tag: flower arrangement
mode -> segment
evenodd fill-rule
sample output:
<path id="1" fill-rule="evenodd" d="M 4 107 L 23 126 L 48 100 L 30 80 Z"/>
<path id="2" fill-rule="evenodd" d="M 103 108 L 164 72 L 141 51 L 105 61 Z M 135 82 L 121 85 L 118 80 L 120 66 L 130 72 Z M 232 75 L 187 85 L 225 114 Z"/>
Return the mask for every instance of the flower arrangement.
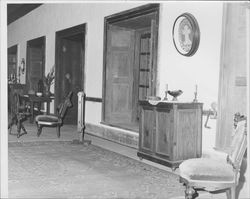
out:
<path id="1" fill-rule="evenodd" d="M 43 82 L 47 92 L 50 92 L 50 86 L 54 83 L 55 75 L 55 66 L 53 65 L 48 74 L 44 77 Z"/>

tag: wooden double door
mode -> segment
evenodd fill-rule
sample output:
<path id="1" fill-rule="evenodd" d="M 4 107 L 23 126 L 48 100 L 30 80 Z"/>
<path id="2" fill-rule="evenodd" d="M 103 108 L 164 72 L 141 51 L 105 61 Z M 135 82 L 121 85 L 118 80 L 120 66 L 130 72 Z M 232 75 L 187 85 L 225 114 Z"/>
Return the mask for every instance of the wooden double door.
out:
<path id="1" fill-rule="evenodd" d="M 139 101 L 146 99 L 149 95 L 154 95 L 156 86 L 155 83 L 156 57 L 157 31 L 158 27 L 157 22 L 157 13 L 155 10 L 154 12 L 145 14 L 134 18 L 124 20 L 114 23 L 107 23 L 106 29 L 107 29 L 106 35 L 105 76 L 104 115 L 104 122 L 114 126 L 116 126 L 136 131 L 139 131 Z"/>
<path id="2" fill-rule="evenodd" d="M 45 36 L 30 40 L 27 43 L 27 71 L 26 75 L 27 83 L 27 91 L 30 92 L 38 92 L 38 82 L 44 78 L 45 74 Z"/>

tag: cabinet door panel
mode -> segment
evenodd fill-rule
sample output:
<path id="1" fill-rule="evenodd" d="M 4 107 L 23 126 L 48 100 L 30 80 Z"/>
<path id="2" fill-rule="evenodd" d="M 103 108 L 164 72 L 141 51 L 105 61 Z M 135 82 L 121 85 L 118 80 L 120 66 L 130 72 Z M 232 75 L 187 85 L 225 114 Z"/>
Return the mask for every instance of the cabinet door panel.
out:
<path id="1" fill-rule="evenodd" d="M 197 140 L 198 132 L 197 115 L 195 110 L 186 109 L 184 110 L 178 110 L 177 114 L 176 135 L 176 142 L 175 146 L 179 146 L 175 148 L 175 155 L 174 155 L 176 160 L 183 160 L 191 158 L 196 158 L 197 156 Z"/>
<path id="2" fill-rule="evenodd" d="M 153 151 L 153 145 L 154 141 L 153 138 L 155 126 L 155 114 L 153 110 L 143 110 L 142 113 L 142 122 L 143 126 L 141 127 L 142 129 L 141 134 L 142 138 L 141 141 L 141 145 L 142 149 L 150 151 Z"/>
<path id="3" fill-rule="evenodd" d="M 170 154 L 171 145 L 170 136 L 170 132 L 172 131 L 171 126 L 171 116 L 170 112 L 165 110 L 166 111 L 162 112 L 157 111 L 156 114 L 156 151 L 157 155 L 169 156 Z"/>

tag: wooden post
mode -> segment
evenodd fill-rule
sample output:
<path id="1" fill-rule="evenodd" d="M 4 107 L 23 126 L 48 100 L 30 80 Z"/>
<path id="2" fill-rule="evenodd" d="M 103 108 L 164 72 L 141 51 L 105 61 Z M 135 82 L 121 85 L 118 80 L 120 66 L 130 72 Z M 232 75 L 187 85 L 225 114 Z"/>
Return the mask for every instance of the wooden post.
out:
<path id="1" fill-rule="evenodd" d="M 247 102 L 246 89 L 246 41 L 247 34 L 246 31 L 246 11 L 245 7 L 243 3 L 224 3 L 223 11 L 222 30 L 221 58 L 220 68 L 219 83 L 218 108 L 218 117 L 217 124 L 216 141 L 215 145 L 217 149 L 223 150 L 229 146 L 231 142 L 231 134 L 233 126 L 233 119 L 236 112 L 246 115 L 246 106 Z"/>
<path id="2" fill-rule="evenodd" d="M 249 66 L 249 26 L 250 26 L 248 17 L 249 17 L 249 3 L 242 2 L 240 3 L 224 3 L 223 13 L 222 32 L 221 57 L 219 81 L 218 110 L 217 130 L 216 135 L 216 141 L 215 145 L 217 149 L 223 150 L 229 146 L 231 141 L 232 124 L 234 113 L 239 112 L 242 114 L 247 115 L 247 80 L 249 84 L 249 75 L 247 79 L 247 69 Z M 248 157 L 247 174 L 245 174 L 246 183 L 239 181 L 239 187 L 243 186 L 239 194 L 240 196 L 246 194 L 245 198 L 249 198 L 250 192 L 246 193 L 249 188 L 249 178 L 250 174 L 249 167 L 250 160 L 249 159 L 249 152 Z M 249 142 L 248 144 L 248 153 L 249 151 Z M 243 163 L 247 161 L 243 161 Z"/>
<path id="3" fill-rule="evenodd" d="M 85 106 L 86 94 L 83 92 L 78 92 L 78 118 L 77 131 L 79 134 L 79 142 L 83 144 L 87 144 L 87 145 L 91 144 L 91 141 L 89 140 L 84 140 L 85 130 L 86 126 L 85 125 Z"/>

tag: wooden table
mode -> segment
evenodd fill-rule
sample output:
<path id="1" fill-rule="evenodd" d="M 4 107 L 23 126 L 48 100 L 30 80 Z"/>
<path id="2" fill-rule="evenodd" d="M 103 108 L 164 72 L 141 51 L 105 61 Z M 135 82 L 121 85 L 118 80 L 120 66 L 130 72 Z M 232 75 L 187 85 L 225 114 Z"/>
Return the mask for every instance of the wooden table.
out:
<path id="1" fill-rule="evenodd" d="M 43 96 L 39 97 L 34 94 L 35 95 L 31 94 L 27 94 L 29 95 L 24 95 L 30 103 L 31 108 L 31 112 L 30 123 L 33 123 L 34 119 L 34 107 L 35 103 L 39 104 L 39 108 L 41 103 L 45 103 L 47 104 L 46 113 L 49 114 L 50 110 L 50 102 L 55 98 L 51 96 L 50 97 L 48 96 Z"/>

